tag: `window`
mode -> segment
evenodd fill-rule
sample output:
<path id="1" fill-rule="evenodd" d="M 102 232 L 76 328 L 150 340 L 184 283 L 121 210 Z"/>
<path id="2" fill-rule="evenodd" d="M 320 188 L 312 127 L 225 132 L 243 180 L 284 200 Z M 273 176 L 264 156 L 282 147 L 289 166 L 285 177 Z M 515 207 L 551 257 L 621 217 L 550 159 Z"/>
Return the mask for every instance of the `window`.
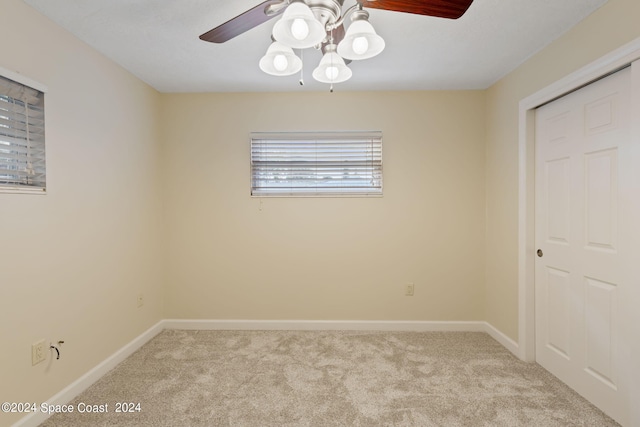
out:
<path id="1" fill-rule="evenodd" d="M 5 77 L 0 76 L 0 191 L 34 191 L 44 192 L 46 185 L 45 160 L 44 96 L 43 92 Z"/>
<path id="2" fill-rule="evenodd" d="M 251 133 L 251 196 L 382 196 L 382 132 L 325 132 L 323 133 Z"/>

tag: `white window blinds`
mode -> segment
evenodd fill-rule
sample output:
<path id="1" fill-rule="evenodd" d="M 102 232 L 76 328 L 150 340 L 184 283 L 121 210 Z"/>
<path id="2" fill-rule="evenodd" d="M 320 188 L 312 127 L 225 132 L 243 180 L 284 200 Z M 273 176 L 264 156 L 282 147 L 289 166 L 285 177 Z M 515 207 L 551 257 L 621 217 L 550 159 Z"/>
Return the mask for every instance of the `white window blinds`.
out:
<path id="1" fill-rule="evenodd" d="M 0 76 L 0 190 L 33 189 L 44 190 L 46 185 L 45 160 L 44 93 L 40 91 L 21 84 L 7 78 Z"/>
<path id="2" fill-rule="evenodd" d="M 323 133 L 251 133 L 251 195 L 256 196 L 351 196 L 382 195 L 383 182 L 382 169 L 382 132 L 325 132 Z"/>

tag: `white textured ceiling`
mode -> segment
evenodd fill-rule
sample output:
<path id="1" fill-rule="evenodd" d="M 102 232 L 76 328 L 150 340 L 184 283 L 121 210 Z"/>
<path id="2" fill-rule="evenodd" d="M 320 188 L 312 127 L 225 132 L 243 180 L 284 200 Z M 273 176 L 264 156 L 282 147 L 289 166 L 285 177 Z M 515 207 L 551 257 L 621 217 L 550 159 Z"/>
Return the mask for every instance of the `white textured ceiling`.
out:
<path id="1" fill-rule="evenodd" d="M 261 0 L 26 0 L 24 1 L 161 92 L 245 92 L 327 90 L 327 85 L 314 81 L 310 74 L 322 57 L 318 51 L 307 49 L 304 54 L 304 88 L 298 85 L 299 76 L 275 77 L 261 73 L 257 63 L 270 44 L 270 33 L 277 17 L 223 44 L 213 44 L 199 40 L 198 36 L 212 28 L 259 4 Z M 353 78 L 336 86 L 336 90 L 422 90 L 445 89 L 484 89 L 514 69 L 520 64 L 604 4 L 608 0 L 475 0 L 466 14 L 458 20 L 452 20 L 370 9 L 370 21 L 386 42 L 386 49 L 378 56 L 368 60 L 352 62 Z M 345 8 L 354 4 L 356 0 L 345 0 Z"/>

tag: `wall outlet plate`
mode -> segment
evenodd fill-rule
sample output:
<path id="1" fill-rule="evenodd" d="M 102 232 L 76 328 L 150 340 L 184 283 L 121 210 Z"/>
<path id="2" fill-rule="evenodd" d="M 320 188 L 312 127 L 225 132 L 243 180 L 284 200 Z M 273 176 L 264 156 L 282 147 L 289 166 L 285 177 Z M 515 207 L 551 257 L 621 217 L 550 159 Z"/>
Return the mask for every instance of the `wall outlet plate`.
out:
<path id="1" fill-rule="evenodd" d="M 413 296 L 414 294 L 414 284 L 412 283 L 407 283 L 405 287 L 405 295 L 408 296 Z"/>
<path id="2" fill-rule="evenodd" d="M 34 366 L 46 360 L 46 345 L 44 340 L 41 340 L 32 344 L 32 365 Z"/>

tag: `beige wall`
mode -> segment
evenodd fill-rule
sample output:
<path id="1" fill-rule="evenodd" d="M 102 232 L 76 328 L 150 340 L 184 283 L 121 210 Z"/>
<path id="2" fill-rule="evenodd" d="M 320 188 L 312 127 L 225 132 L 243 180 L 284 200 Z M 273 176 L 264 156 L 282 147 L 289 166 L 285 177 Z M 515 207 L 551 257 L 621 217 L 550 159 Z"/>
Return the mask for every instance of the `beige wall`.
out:
<path id="1" fill-rule="evenodd" d="M 483 320 L 484 234 L 484 95 L 483 91 L 342 93 L 162 95 L 162 122 L 167 228 L 167 317 L 177 318 L 260 319 L 411 320 Z M 384 198 L 251 198 L 249 188 L 249 132 L 254 131 L 298 131 L 303 130 L 382 130 L 384 134 Z M 415 282 L 415 297 L 404 297 L 403 284 Z"/>
<path id="2" fill-rule="evenodd" d="M 640 3 L 635 0 L 614 0 L 486 91 L 334 93 L 160 95 L 18 0 L 2 0 L 0 36 L 4 41 L 0 65 L 46 85 L 48 194 L 44 196 L 0 194 L 0 237 L 0 340 L 0 398 L 11 401 L 45 401 L 161 318 L 392 320 L 486 320 L 513 339 L 517 339 L 517 162 L 517 101 L 640 35 Z M 249 132 L 254 131 L 383 130 L 384 138 L 385 195 L 381 198 L 255 199 L 249 197 Z M 66 340 L 61 361 L 30 367 L 30 345 L 38 339 Z M 402 289 L 408 281 L 416 284 L 415 297 L 405 297 Z M 0 425 L 8 425 L 18 418 L 0 413 Z M 136 309 L 136 294 L 145 293 L 145 307 Z"/>
<path id="3" fill-rule="evenodd" d="M 518 261 L 517 257 L 518 217 L 518 105 L 519 101 L 624 44 L 640 36 L 640 2 L 636 0 L 611 0 L 605 5 L 531 59 L 487 90 L 486 188 L 487 194 L 486 301 L 486 320 L 513 339 L 518 339 Z"/>
<path id="4" fill-rule="evenodd" d="M 157 124 L 159 94 L 18 0 L 2 0 L 0 16 L 0 38 L 2 42 L 0 66 L 21 74 L 46 86 L 46 126 L 48 195 L 0 194 L 0 401 L 44 402 L 162 318 L 162 302 L 158 256 L 160 211 Z M 31 342 L 65 339 L 61 360 L 31 366 Z M 16 421 L 18 417 L 0 413 L 0 425 L 8 425 Z M 144 308 L 136 309 L 136 294 L 143 291 L 146 300 Z"/>

